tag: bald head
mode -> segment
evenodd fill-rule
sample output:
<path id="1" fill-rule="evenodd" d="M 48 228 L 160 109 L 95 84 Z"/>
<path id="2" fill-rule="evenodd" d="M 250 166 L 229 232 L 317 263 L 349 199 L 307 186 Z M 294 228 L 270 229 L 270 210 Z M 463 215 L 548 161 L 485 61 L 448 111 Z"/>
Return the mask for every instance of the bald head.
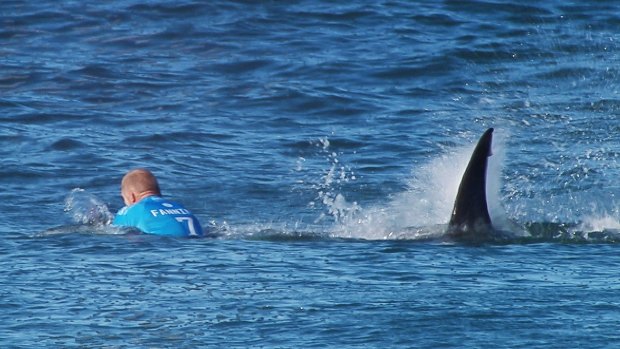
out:
<path id="1" fill-rule="evenodd" d="M 156 178 L 149 170 L 140 168 L 129 171 L 123 178 L 121 184 L 121 194 L 127 206 L 135 203 L 146 197 L 154 195 L 160 196 L 161 194 L 159 186 Z"/>

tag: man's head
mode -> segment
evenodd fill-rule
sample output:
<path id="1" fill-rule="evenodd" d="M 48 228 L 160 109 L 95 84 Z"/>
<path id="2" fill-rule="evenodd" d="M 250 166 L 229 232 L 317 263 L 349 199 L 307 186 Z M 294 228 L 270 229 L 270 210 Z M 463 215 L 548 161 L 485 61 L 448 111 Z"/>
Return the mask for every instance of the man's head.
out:
<path id="1" fill-rule="evenodd" d="M 138 168 L 130 171 L 123 177 L 121 184 L 121 195 L 126 205 L 131 205 L 146 197 L 154 195 L 160 196 L 161 194 L 157 180 L 153 174 L 147 169 Z"/>

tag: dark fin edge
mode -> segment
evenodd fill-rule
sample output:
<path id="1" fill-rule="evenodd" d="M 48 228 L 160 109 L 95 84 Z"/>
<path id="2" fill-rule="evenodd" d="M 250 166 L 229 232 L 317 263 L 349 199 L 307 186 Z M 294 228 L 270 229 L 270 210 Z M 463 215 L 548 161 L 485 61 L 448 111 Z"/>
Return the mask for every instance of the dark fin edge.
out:
<path id="1" fill-rule="evenodd" d="M 467 167 L 461 180 L 449 223 L 447 235 L 451 238 L 472 241 L 486 240 L 492 237 L 493 228 L 488 210 L 486 191 L 486 181 L 487 175 L 488 159 L 491 155 L 493 128 L 488 128 L 480 138 L 473 152 Z"/>

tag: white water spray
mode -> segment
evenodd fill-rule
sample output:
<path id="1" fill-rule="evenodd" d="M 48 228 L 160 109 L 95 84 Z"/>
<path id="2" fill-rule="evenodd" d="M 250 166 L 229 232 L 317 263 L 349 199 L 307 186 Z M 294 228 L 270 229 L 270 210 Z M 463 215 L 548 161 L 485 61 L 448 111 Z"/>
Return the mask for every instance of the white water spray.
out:
<path id="1" fill-rule="evenodd" d="M 420 234 L 420 230 L 436 230 L 441 234 L 445 229 L 434 229 L 437 225 L 445 226 L 449 220 L 460 182 L 475 145 L 476 138 L 472 144 L 454 149 L 413 170 L 412 176 L 408 181 L 408 190 L 394 196 L 388 204 L 361 209 L 356 203 L 353 210 L 350 205 L 342 209 L 342 202 L 346 202 L 342 196 L 340 204 L 326 202 L 332 213 L 332 206 L 339 212 L 333 234 L 339 237 L 371 239 L 383 239 L 428 237 L 428 234 Z M 506 135 L 496 131 L 493 144 L 493 155 L 489 160 L 487 175 L 487 200 L 491 217 L 496 227 L 500 229 L 508 227 L 509 221 L 500 202 L 500 193 L 502 185 L 502 165 L 504 160 Z"/>
<path id="2" fill-rule="evenodd" d="M 318 192 L 317 199 L 326 207 L 327 211 L 323 213 L 316 219 L 314 223 L 318 223 L 329 217 L 333 217 L 337 223 L 346 220 L 349 216 L 353 215 L 361 209 L 357 202 L 348 202 L 344 196 L 339 191 L 340 186 L 349 182 L 356 180 L 354 172 L 347 166 L 340 163 L 339 154 L 329 150 L 330 142 L 326 137 L 319 139 L 322 152 L 326 154 L 326 159 L 330 164 L 330 168 L 323 175 L 318 183 L 311 187 Z M 316 205 L 313 201 L 310 205 Z"/>
<path id="3" fill-rule="evenodd" d="M 93 195 L 80 188 L 74 188 L 69 194 L 65 200 L 65 204 L 64 211 L 69 214 L 73 221 L 78 224 L 83 224 L 99 226 L 105 226 L 110 224 L 113 219 L 113 215 L 109 210 L 106 204 Z"/>

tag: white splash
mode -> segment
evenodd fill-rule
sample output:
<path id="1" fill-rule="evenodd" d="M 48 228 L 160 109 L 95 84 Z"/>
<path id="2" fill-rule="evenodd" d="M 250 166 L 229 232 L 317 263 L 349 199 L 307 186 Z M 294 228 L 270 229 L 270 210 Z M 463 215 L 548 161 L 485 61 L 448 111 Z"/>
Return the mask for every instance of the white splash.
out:
<path id="1" fill-rule="evenodd" d="M 326 158 L 330 164 L 330 168 L 323 175 L 318 183 L 311 187 L 317 191 L 317 197 L 328 211 L 323 213 L 316 219 L 314 223 L 319 223 L 327 217 L 332 217 L 337 222 L 341 222 L 361 209 L 357 202 L 349 203 L 339 191 L 339 187 L 344 184 L 356 180 L 355 174 L 349 167 L 342 164 L 340 162 L 338 153 L 329 151 L 330 141 L 326 138 L 321 138 L 319 141 L 322 147 L 322 151 L 327 155 Z M 310 205 L 315 206 L 314 201 Z"/>
<path id="2" fill-rule="evenodd" d="M 394 196 L 389 203 L 362 209 L 357 203 L 347 205 L 346 200 L 341 196 L 333 202 L 324 202 L 338 211 L 330 213 L 339 215 L 333 232 L 334 236 L 367 239 L 389 239 L 406 237 L 415 239 L 420 233 L 419 227 L 440 231 L 434 228 L 439 225 L 445 225 L 449 220 L 461 179 L 476 143 L 476 138 L 472 144 L 450 150 L 418 168 L 414 169 L 412 176 L 408 181 L 408 190 Z M 493 144 L 493 155 L 489 160 L 487 175 L 487 200 L 491 217 L 496 227 L 502 229 L 510 224 L 504 209 L 500 202 L 500 193 L 502 185 L 502 165 L 504 160 L 506 135 L 496 131 Z M 410 230 L 410 234 L 402 232 Z"/>
<path id="3" fill-rule="evenodd" d="M 93 195 L 80 188 L 74 188 L 69 194 L 65 200 L 65 205 L 64 210 L 72 219 L 75 223 L 99 226 L 109 225 L 113 219 L 113 215 L 109 210 L 106 204 Z"/>
<path id="4" fill-rule="evenodd" d="M 601 232 L 611 230 L 620 230 L 620 220 L 617 216 L 611 215 L 607 213 L 601 214 L 593 214 L 584 218 L 581 223 L 577 226 L 575 230 L 585 232 Z"/>

